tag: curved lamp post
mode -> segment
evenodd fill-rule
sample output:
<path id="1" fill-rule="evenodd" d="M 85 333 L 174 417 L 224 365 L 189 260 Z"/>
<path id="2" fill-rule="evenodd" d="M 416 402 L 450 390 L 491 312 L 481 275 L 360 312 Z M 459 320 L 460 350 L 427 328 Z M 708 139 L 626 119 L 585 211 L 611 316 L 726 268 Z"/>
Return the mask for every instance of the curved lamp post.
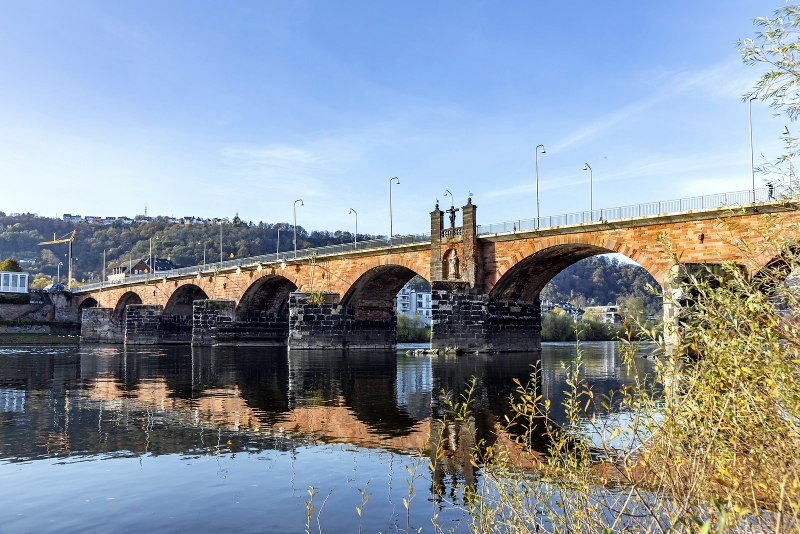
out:
<path id="1" fill-rule="evenodd" d="M 455 207 L 454 206 L 453 201 L 453 196 L 451 192 L 447 189 L 445 189 L 444 197 L 450 196 L 451 200 L 451 208 Z"/>
<path id="2" fill-rule="evenodd" d="M 541 146 L 541 155 L 546 153 L 544 145 L 542 144 L 536 146 L 535 151 L 535 162 L 536 184 L 536 207 L 537 229 L 539 225 L 540 212 L 539 203 L 539 184 L 538 161 L 539 149 Z"/>
<path id="3" fill-rule="evenodd" d="M 393 183 L 400 184 L 399 179 L 400 178 L 394 177 L 389 180 L 389 192 L 390 222 L 390 226 L 389 243 L 391 246 L 391 240 L 393 236 L 393 225 L 392 202 L 392 187 Z"/>
<path id="4" fill-rule="evenodd" d="M 227 218 L 224 218 L 219 220 L 220 228 L 220 268 L 223 261 L 223 225 L 226 221 L 228 223 Z"/>
<path id="5" fill-rule="evenodd" d="M 593 219 L 593 171 L 589 164 L 585 162 L 583 170 L 590 170 L 590 223 Z"/>
<path id="6" fill-rule="evenodd" d="M 752 191 L 752 201 L 755 202 L 755 192 L 754 161 L 753 151 L 752 120 L 752 101 L 756 99 L 756 96 L 748 100 L 749 133 L 750 155 L 750 167 L 751 171 Z"/>
<path id="7" fill-rule="evenodd" d="M 354 245 L 354 249 L 357 249 L 357 245 L 358 223 L 358 215 L 357 211 L 352 208 L 350 208 L 349 214 L 355 214 L 355 226 Z"/>
<path id="8" fill-rule="evenodd" d="M 293 210 L 294 208 L 294 228 L 293 226 L 294 234 L 294 253 L 295 259 L 297 256 L 297 252 L 296 229 L 296 206 L 297 202 L 300 202 L 301 206 L 305 206 L 302 199 L 299 199 L 294 201 Z"/>

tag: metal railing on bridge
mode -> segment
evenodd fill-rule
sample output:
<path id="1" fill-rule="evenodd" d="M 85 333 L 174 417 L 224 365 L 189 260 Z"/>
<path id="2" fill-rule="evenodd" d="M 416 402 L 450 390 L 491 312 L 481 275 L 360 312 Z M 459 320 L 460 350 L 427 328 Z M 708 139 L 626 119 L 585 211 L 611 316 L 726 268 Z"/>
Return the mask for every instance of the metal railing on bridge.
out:
<path id="1" fill-rule="evenodd" d="M 788 192 L 787 187 L 776 187 L 708 195 L 679 199 L 646 203 L 612 208 L 607 208 L 529 219 L 521 219 L 485 225 L 478 225 L 476 234 L 481 235 L 546 229 L 563 226 L 610 221 L 649 216 L 665 215 L 690 211 L 699 211 L 718 208 L 742 206 L 757 203 L 777 200 L 783 194 Z"/>
<path id="2" fill-rule="evenodd" d="M 85 292 L 103 288 L 161 280 L 165 278 L 180 277 L 190 275 L 234 269 L 238 267 L 248 267 L 260 264 L 278 263 L 315 257 L 321 257 L 359 251 L 390 248 L 430 242 L 430 234 L 413 234 L 410 235 L 376 239 L 304 249 L 293 251 L 267 254 L 199 265 L 130 276 L 123 280 L 92 283 L 79 286 L 72 292 Z"/>
<path id="3" fill-rule="evenodd" d="M 663 215 L 692 211 L 729 207 L 733 208 L 756 203 L 773 201 L 788 193 L 788 188 L 780 186 L 759 189 L 709 195 L 586 211 L 529 219 L 522 219 L 477 226 L 477 234 L 482 235 L 547 229 L 562 226 L 612 221 L 639 217 Z M 379 249 L 429 242 L 430 234 L 415 234 L 403 236 L 396 236 L 390 239 L 384 238 L 298 250 L 243 258 L 131 276 L 119 281 L 85 284 L 72 291 L 85 292 L 103 288 L 217 271 L 249 266 L 340 254 L 349 252 Z"/>

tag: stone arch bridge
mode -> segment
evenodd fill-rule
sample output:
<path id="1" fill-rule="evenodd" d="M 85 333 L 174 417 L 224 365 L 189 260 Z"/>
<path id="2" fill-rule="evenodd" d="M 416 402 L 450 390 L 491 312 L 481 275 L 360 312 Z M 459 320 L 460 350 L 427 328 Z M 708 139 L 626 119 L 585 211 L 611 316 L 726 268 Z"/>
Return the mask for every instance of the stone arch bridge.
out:
<path id="1" fill-rule="evenodd" d="M 190 343 L 197 345 L 287 345 L 292 348 L 392 348 L 396 342 L 395 295 L 417 273 L 432 283 L 432 347 L 476 351 L 538 350 L 540 343 L 540 293 L 549 280 L 565 268 L 584 258 L 616 251 L 642 265 L 662 286 L 669 282 L 671 261 L 663 245 L 668 241 L 686 263 L 718 263 L 732 259 L 752 273 L 773 259 L 762 255 L 745 255 L 737 245 L 737 240 L 759 241 L 765 214 L 781 213 L 780 223 L 788 229 L 800 220 L 795 204 L 768 199 L 763 191 L 757 191 L 759 202 L 743 202 L 742 208 L 702 207 L 708 197 L 686 201 L 671 211 L 642 215 L 627 208 L 567 216 L 478 227 L 476 223 L 476 206 L 469 202 L 461 208 L 463 225 L 455 226 L 455 210 L 449 210 L 450 225 L 445 225 L 446 214 L 437 207 L 431 214 L 431 234 L 413 239 L 402 238 L 391 243 L 367 242 L 354 250 L 347 246 L 302 252 L 303 257 L 295 258 L 290 254 L 273 255 L 136 277 L 121 284 L 84 286 L 73 291 L 73 308 L 82 323 L 82 341 L 137 344 Z M 665 309 L 665 320 L 673 317 L 673 310 Z M 735 224 L 720 225 L 722 218 Z"/>

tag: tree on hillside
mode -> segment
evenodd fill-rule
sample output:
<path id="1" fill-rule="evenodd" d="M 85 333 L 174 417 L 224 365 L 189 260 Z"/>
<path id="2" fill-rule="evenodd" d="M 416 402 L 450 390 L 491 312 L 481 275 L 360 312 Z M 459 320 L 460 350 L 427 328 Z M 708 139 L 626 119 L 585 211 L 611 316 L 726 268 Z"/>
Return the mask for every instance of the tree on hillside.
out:
<path id="1" fill-rule="evenodd" d="M 606 305 L 621 303 L 632 298 L 640 299 L 643 315 L 653 314 L 660 315 L 662 308 L 661 298 L 648 289 L 648 284 L 656 289 L 659 285 L 646 270 L 638 265 L 628 264 L 606 256 L 595 256 L 575 263 L 554 277 L 541 292 L 541 298 L 558 302 L 569 302 L 580 307 Z"/>
<path id="2" fill-rule="evenodd" d="M 22 272 L 23 270 L 16 259 L 12 258 L 8 258 L 0 262 L 0 271 L 13 272 Z"/>

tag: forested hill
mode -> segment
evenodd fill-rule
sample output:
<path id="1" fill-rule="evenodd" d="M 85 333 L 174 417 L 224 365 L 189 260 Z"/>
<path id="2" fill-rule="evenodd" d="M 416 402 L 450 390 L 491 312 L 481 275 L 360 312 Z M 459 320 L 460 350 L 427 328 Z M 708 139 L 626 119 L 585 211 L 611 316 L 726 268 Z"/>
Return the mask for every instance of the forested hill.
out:
<path id="1" fill-rule="evenodd" d="M 152 237 L 153 255 L 160 258 L 169 258 L 180 267 L 203 263 L 204 245 L 208 262 L 220 261 L 220 225 L 208 222 L 188 225 L 169 221 L 165 216 L 149 220 L 138 220 L 131 224 L 115 223 L 107 226 L 95 224 L 67 222 L 59 219 L 27 214 L 9 216 L 0 211 L 0 260 L 11 257 L 21 260 L 26 271 L 52 276 L 56 274 L 59 260 L 66 264 L 67 244 L 38 246 L 38 242 L 52 240 L 54 232 L 59 238 L 77 229 L 73 257 L 77 258 L 74 278 L 79 281 L 101 276 L 104 248 L 108 267 L 131 258 L 147 258 L 151 239 Z M 251 256 L 276 252 L 278 231 L 280 227 L 280 251 L 293 251 L 292 226 L 286 222 L 276 224 L 243 222 L 237 225 L 227 223 L 223 225 L 222 248 L 224 258 Z M 298 249 L 334 244 L 351 243 L 354 235 L 349 232 L 309 231 L 297 226 Z M 359 240 L 372 239 L 371 235 L 359 234 Z M 62 267 L 61 274 L 64 281 L 66 268 Z M 32 264 L 23 260 L 34 260 Z"/>
<path id="2" fill-rule="evenodd" d="M 541 298 L 553 301 L 570 302 L 581 307 L 594 305 L 599 306 L 620 303 L 635 297 L 641 299 L 646 313 L 660 316 L 662 308 L 661 298 L 647 289 L 648 284 L 657 289 L 659 285 L 645 269 L 640 266 L 621 262 L 613 257 L 603 256 L 594 256 L 572 265 L 554 277 L 542 291 Z"/>

